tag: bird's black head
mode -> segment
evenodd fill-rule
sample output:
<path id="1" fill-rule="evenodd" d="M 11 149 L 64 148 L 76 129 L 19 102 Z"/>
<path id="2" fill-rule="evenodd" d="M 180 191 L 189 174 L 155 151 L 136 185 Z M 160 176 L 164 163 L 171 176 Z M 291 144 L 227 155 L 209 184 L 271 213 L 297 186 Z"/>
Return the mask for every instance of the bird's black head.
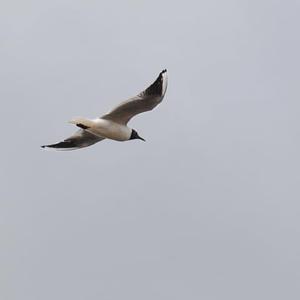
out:
<path id="1" fill-rule="evenodd" d="M 138 134 L 133 128 L 132 130 L 132 134 L 131 132 L 130 140 L 135 139 L 139 139 L 145 141 L 145 139 L 144 139 L 138 135 Z"/>

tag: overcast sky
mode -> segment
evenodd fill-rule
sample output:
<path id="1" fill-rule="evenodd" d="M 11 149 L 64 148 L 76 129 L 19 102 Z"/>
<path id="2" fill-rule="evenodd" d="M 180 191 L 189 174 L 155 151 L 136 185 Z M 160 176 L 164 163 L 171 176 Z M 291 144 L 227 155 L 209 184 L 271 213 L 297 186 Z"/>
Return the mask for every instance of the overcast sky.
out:
<path id="1" fill-rule="evenodd" d="M 146 1 L 29 0 L 25 1 L 7 0 L 2 3 L 0 11 L 1 109 L 0 227 L 1 233 L 0 268 L 0 298 L 7 300 L 94 300 L 99 299 L 158 300 L 207 300 L 300 299 L 300 171 L 299 69 L 300 37 L 299 1 L 260 0 Z M 147 141 L 116 142 L 107 140 L 85 149 L 68 152 L 43 151 L 39 145 L 57 142 L 69 136 L 76 128 L 66 122 L 75 116 L 94 117 L 102 115 L 121 101 L 133 96 L 152 83 L 163 68 L 168 68 L 169 84 L 163 103 L 153 111 L 136 117 L 130 123 Z"/>

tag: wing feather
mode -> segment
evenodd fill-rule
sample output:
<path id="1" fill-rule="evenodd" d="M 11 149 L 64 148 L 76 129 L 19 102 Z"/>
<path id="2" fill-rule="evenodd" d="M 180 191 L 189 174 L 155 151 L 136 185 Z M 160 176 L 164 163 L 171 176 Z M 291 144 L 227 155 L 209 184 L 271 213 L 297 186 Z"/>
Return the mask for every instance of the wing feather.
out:
<path id="1" fill-rule="evenodd" d="M 108 113 L 100 118 L 110 120 L 122 124 L 126 125 L 132 117 L 140 113 L 152 110 L 155 107 L 163 100 L 167 87 L 167 70 L 163 70 L 159 75 L 157 79 L 146 89 L 136 96 L 125 101 L 120 104 Z"/>
<path id="2" fill-rule="evenodd" d="M 61 142 L 54 144 L 40 146 L 43 148 L 47 147 L 48 148 L 52 148 L 58 150 L 74 150 L 90 146 L 104 139 L 98 136 L 92 134 L 86 131 L 86 130 L 81 129 L 77 131 L 73 134 L 73 135 Z"/>

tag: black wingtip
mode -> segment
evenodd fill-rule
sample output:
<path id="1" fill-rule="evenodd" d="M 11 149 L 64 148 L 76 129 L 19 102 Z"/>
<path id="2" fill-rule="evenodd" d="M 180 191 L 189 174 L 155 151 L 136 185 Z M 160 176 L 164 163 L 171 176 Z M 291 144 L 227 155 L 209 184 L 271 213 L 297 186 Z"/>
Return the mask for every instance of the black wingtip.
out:
<path id="1" fill-rule="evenodd" d="M 76 141 L 70 140 L 64 140 L 64 141 L 54 144 L 44 145 L 40 147 L 44 148 L 48 147 L 46 148 L 62 149 L 65 149 L 76 148 L 77 146 L 75 142 Z"/>
<path id="2" fill-rule="evenodd" d="M 163 79 L 164 81 L 163 73 L 164 75 L 167 71 L 167 69 L 163 69 L 159 74 L 159 75 L 152 85 L 149 86 L 144 92 L 144 94 L 149 95 L 162 95 L 163 91 Z"/>
<path id="3" fill-rule="evenodd" d="M 162 82 L 163 78 L 163 76 L 166 72 L 167 74 L 167 69 L 165 69 L 160 72 L 158 77 L 157 80 L 161 80 Z"/>
<path id="4" fill-rule="evenodd" d="M 159 78 L 161 78 L 163 74 L 165 74 L 167 71 L 167 69 L 163 69 L 159 74 Z"/>

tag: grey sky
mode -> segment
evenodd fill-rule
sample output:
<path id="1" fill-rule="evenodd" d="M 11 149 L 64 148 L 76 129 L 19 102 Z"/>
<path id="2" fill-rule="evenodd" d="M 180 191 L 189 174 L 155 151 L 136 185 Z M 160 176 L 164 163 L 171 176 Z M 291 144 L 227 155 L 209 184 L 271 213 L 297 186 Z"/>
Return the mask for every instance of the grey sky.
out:
<path id="1" fill-rule="evenodd" d="M 69 1 L 11 1 L 2 2 L 0 12 L 1 107 L 2 125 L 0 215 L 1 245 L 0 298 L 7 300 L 43 300 L 64 299 L 80 300 L 113 299 L 147 300 L 153 299 L 232 300 L 299 299 L 300 295 L 299 144 L 300 123 L 299 86 L 300 52 L 299 29 L 299 1 L 216 1 Z M 152 112 L 136 117 L 130 123 L 148 142 L 131 141 L 123 143 L 104 141 L 89 148 L 72 152 L 47 152 L 38 147 L 43 144 L 60 141 L 76 129 L 66 122 L 74 116 L 98 117 L 120 101 L 134 95 L 152 82 L 164 67 L 169 71 L 169 87 L 163 103 Z"/>

